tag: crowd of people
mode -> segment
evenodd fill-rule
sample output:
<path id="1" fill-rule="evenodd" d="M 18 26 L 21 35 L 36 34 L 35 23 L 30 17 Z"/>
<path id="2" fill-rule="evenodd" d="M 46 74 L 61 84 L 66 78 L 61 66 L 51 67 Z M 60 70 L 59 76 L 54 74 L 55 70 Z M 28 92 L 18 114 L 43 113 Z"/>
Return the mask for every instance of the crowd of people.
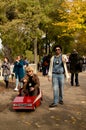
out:
<path id="1" fill-rule="evenodd" d="M 70 85 L 72 86 L 76 86 L 76 87 L 80 86 L 79 80 L 78 75 L 79 77 L 79 72 L 86 71 L 86 58 L 85 56 L 81 57 L 78 52 L 74 49 L 73 49 L 72 53 L 68 56 L 63 54 L 62 51 L 62 47 L 59 45 L 55 45 L 53 49 L 54 54 L 52 57 L 49 53 L 49 55 L 44 55 L 41 61 L 38 65 L 38 71 L 42 72 L 43 77 L 44 76 L 48 76 L 48 80 L 51 81 L 52 81 L 53 95 L 53 102 L 48 106 L 51 107 L 55 107 L 59 104 L 57 103 L 64 104 L 63 99 L 64 88 L 64 84 L 65 76 L 68 81 L 70 77 Z M 34 69 L 30 66 L 29 67 L 29 63 L 26 57 L 24 60 L 21 55 L 17 56 L 13 64 L 13 69 L 11 69 L 11 66 L 8 58 L 6 57 L 5 57 L 1 66 L 3 70 L 2 74 L 4 78 L 5 86 L 7 89 L 9 86 L 9 76 L 11 75 L 13 81 L 13 78 L 15 78 L 15 86 L 14 91 L 18 91 L 22 94 L 20 95 L 28 95 L 28 94 L 32 96 L 33 95 L 37 95 L 40 86 L 40 82 L 38 77 L 37 74 L 34 73 Z M 69 72 L 70 74 L 72 76 L 69 76 Z"/>

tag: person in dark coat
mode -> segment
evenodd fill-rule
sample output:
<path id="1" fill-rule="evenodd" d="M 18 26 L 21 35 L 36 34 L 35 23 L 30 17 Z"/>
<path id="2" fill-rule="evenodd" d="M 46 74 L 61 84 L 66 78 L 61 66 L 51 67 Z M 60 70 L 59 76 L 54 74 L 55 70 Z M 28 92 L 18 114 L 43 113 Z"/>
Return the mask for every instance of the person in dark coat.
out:
<path id="1" fill-rule="evenodd" d="M 19 82 L 20 84 L 21 89 L 23 85 L 22 82 L 20 82 L 22 78 L 23 78 L 25 73 L 24 72 L 24 63 L 20 56 L 17 56 L 16 60 L 14 64 L 13 73 L 15 73 L 16 85 L 15 89 L 13 90 L 18 91 L 18 90 Z"/>
<path id="2" fill-rule="evenodd" d="M 43 76 L 46 76 L 48 74 L 50 61 L 51 56 L 49 55 L 45 55 L 42 60 L 42 70 Z"/>
<path id="3" fill-rule="evenodd" d="M 9 60 L 6 56 L 4 59 L 4 63 L 3 61 L 1 68 L 2 66 L 3 71 L 2 69 L 2 74 L 4 78 L 4 82 L 6 83 L 6 88 L 8 88 L 9 81 L 10 69 L 10 65 Z"/>
<path id="4" fill-rule="evenodd" d="M 83 71 L 82 70 L 82 62 L 80 57 L 77 51 L 74 49 L 72 53 L 70 54 L 69 59 L 70 66 L 71 80 L 71 86 L 74 86 L 74 76 L 75 78 L 75 85 L 78 86 L 79 86 L 79 79 L 78 78 L 79 72 Z"/>

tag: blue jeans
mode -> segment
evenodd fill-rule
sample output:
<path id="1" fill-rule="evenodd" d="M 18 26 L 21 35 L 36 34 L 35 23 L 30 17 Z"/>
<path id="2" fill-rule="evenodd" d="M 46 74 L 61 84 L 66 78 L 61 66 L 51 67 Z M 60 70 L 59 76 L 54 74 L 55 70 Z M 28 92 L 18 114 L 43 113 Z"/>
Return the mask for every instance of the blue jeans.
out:
<path id="1" fill-rule="evenodd" d="M 57 104 L 58 104 L 58 102 L 63 100 L 63 95 L 64 81 L 64 74 L 53 74 L 52 77 L 52 83 L 53 89 L 54 103 Z"/>
<path id="2" fill-rule="evenodd" d="M 19 81 L 19 77 L 17 75 L 16 82 L 16 87 L 18 88 L 20 82 L 20 87 L 22 88 L 23 87 L 23 83 Z"/>

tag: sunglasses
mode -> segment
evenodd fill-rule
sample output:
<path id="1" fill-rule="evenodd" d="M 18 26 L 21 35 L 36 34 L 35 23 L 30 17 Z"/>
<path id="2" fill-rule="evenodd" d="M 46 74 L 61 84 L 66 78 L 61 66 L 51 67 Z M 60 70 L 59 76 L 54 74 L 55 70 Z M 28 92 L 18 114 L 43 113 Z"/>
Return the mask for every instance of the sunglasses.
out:
<path id="1" fill-rule="evenodd" d="M 57 49 L 55 49 L 55 51 L 62 50 L 59 48 Z"/>
<path id="2" fill-rule="evenodd" d="M 30 71 L 32 70 L 28 71 L 26 72 L 32 72 Z"/>
<path id="3" fill-rule="evenodd" d="M 32 70 L 28 71 L 31 72 L 32 72 Z"/>

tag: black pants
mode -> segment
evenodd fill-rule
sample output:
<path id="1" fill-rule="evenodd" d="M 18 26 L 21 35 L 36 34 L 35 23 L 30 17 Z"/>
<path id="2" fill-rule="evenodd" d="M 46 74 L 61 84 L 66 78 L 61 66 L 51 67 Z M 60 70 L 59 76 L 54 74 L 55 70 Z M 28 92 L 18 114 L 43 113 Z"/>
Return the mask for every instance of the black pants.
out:
<path id="1" fill-rule="evenodd" d="M 5 80 L 6 86 L 6 88 L 8 88 L 8 84 L 9 82 Z"/>
<path id="2" fill-rule="evenodd" d="M 31 92 L 27 89 L 26 90 L 22 88 L 19 90 L 20 95 L 19 93 L 20 96 L 26 96 L 24 95 L 29 96 L 27 95 L 32 96 L 37 96 L 39 93 L 39 88 L 38 88 Z"/>
<path id="3" fill-rule="evenodd" d="M 74 79 L 75 77 L 75 82 L 76 86 L 79 85 L 78 74 L 79 73 L 71 73 L 71 84 L 73 87 L 74 83 Z"/>

